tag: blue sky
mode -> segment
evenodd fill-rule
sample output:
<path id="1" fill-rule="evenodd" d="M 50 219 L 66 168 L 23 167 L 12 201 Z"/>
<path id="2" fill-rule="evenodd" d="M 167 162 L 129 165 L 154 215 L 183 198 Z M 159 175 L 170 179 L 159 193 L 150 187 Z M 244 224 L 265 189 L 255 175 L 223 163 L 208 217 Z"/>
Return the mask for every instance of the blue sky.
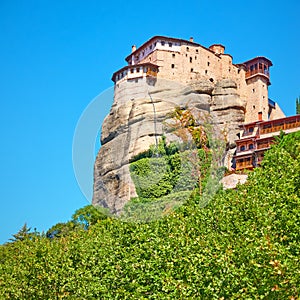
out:
<path id="1" fill-rule="evenodd" d="M 270 98 L 278 102 L 288 116 L 295 114 L 295 100 L 300 94 L 299 76 L 300 60 L 298 53 L 300 48 L 299 29 L 299 19 L 300 5 L 298 0 L 278 1 L 201 1 L 115 1 L 90 1 L 76 0 L 53 1 L 43 0 L 10 1 L 0 0 L 0 39 L 1 143 L 0 153 L 1 175 L 1 200 L 0 243 L 5 242 L 25 224 L 40 231 L 46 230 L 55 223 L 68 221 L 75 210 L 88 204 L 77 183 L 72 167 L 72 141 L 77 122 L 85 108 L 97 95 L 112 86 L 111 74 L 125 65 L 124 58 L 130 53 L 132 44 L 140 45 L 154 35 L 163 35 L 186 39 L 193 35 L 195 42 L 208 46 L 214 43 L 220 43 L 226 45 L 226 52 L 232 54 L 234 63 L 239 63 L 260 55 L 265 56 L 272 60 Z M 98 112 L 100 122 L 110 110 L 111 99 L 107 96 Z M 86 175 L 92 185 L 92 166 L 91 173 Z"/>

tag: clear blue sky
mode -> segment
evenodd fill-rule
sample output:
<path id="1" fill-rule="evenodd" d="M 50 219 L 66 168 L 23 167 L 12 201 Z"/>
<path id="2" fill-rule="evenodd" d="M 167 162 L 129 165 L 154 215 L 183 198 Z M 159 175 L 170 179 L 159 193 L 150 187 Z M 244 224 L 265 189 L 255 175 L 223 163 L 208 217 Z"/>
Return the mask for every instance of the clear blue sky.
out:
<path id="1" fill-rule="evenodd" d="M 300 5 L 298 0 L 276 1 L 271 0 L 237 1 L 190 1 L 100 1 L 66 0 L 62 1 L 0 0 L 0 40 L 1 142 L 0 154 L 1 176 L 1 198 L 0 243 L 4 242 L 20 229 L 25 222 L 31 227 L 40 231 L 45 230 L 57 223 L 69 220 L 73 212 L 88 203 L 78 187 L 73 171 L 72 160 L 72 139 L 77 122 L 84 109 L 99 93 L 112 86 L 111 77 L 113 72 L 125 65 L 124 58 L 130 53 L 132 44 L 140 45 L 154 35 L 163 35 L 186 39 L 193 35 L 195 41 L 205 46 L 215 43 L 220 43 L 226 45 L 226 52 L 232 54 L 234 63 L 239 63 L 256 56 L 265 56 L 272 60 L 270 98 L 278 102 L 287 115 L 295 114 L 295 98 L 300 95 L 299 75 L 300 65 L 300 30 L 299 21 Z M 106 100 L 98 112 L 100 121 L 108 113 L 112 100 Z M 89 179 L 92 184 L 92 171 Z"/>

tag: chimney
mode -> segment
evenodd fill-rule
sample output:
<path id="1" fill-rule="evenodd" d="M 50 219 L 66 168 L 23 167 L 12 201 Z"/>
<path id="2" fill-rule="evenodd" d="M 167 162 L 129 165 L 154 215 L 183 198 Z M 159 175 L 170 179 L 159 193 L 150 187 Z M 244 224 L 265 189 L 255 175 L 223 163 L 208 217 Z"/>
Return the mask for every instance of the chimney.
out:
<path id="1" fill-rule="evenodd" d="M 191 42 L 195 42 L 194 41 L 193 37 L 190 37 L 189 41 Z"/>
<path id="2" fill-rule="evenodd" d="M 262 121 L 262 112 L 258 112 L 258 121 Z"/>
<path id="3" fill-rule="evenodd" d="M 136 52 L 136 45 L 132 45 L 132 54 L 135 50 Z"/>

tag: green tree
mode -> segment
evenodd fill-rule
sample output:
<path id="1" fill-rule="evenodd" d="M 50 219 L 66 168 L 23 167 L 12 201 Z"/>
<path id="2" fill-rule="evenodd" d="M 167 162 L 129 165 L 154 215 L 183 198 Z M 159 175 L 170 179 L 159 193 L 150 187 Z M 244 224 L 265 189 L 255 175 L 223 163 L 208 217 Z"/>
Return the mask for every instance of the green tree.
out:
<path id="1" fill-rule="evenodd" d="M 72 216 L 72 221 L 77 225 L 81 226 L 85 229 L 87 229 L 92 225 L 96 224 L 98 221 L 103 220 L 107 218 L 109 214 L 110 213 L 101 207 L 95 207 L 92 205 L 88 205 L 86 206 L 75 211 L 75 212 Z"/>
<path id="2" fill-rule="evenodd" d="M 49 238 L 58 238 L 65 237 L 69 235 L 73 232 L 78 229 L 78 225 L 76 224 L 72 221 L 69 221 L 65 223 L 61 222 L 56 224 L 49 229 L 46 233 L 46 237 Z"/>
<path id="3" fill-rule="evenodd" d="M 296 99 L 296 114 L 300 114 L 300 97 L 299 97 L 297 98 Z"/>
<path id="4" fill-rule="evenodd" d="M 192 198 L 166 217 L 147 223 L 122 222 L 116 218 L 107 218 L 90 226 L 88 230 L 76 230 L 60 239 L 50 239 L 42 237 L 35 239 L 27 238 L 0 246 L 0 299 L 175 299 L 299 299 L 300 291 L 300 264 L 299 260 L 300 244 L 300 132 L 283 136 L 266 152 L 262 166 L 250 173 L 246 184 L 237 186 L 234 190 L 219 191 L 213 200 L 203 208 Z M 22 232 L 28 233 L 27 225 Z M 165 197 L 174 197 L 171 193 Z"/>
<path id="5" fill-rule="evenodd" d="M 9 240 L 14 242 L 17 241 L 22 241 L 30 236 L 30 232 L 31 228 L 28 228 L 26 222 L 22 227 L 17 233 L 12 235 L 14 237 Z"/>

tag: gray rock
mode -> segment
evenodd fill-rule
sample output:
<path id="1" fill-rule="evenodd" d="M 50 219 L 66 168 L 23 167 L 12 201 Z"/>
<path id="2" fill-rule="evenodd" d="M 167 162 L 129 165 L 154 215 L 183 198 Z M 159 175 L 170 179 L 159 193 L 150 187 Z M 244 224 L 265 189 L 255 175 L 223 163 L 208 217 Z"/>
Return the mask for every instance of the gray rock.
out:
<path id="1" fill-rule="evenodd" d="M 244 115 L 245 105 L 238 95 L 235 82 L 226 79 L 215 83 L 202 80 L 185 85 L 165 80 L 143 80 L 136 82 L 124 82 L 116 87 L 114 101 L 109 114 L 105 119 L 102 126 L 101 141 L 102 145 L 96 159 L 94 169 L 94 186 L 93 203 L 109 208 L 112 213 L 119 214 L 125 205 L 132 197 L 136 197 L 136 191 L 129 172 L 129 162 L 132 157 L 148 149 L 150 145 L 154 145 L 161 135 L 166 135 L 168 140 L 177 140 L 167 127 L 169 113 L 174 111 L 174 107 L 188 108 L 200 118 L 208 114 L 215 129 L 220 128 L 227 140 L 228 148 L 233 148 L 236 135 L 239 130 L 238 125 L 244 121 Z"/>
<path id="2" fill-rule="evenodd" d="M 236 188 L 238 184 L 243 184 L 247 181 L 248 175 L 238 174 L 232 174 L 225 177 L 221 180 L 222 185 L 223 183 L 223 188 L 226 189 L 231 189 Z"/>

